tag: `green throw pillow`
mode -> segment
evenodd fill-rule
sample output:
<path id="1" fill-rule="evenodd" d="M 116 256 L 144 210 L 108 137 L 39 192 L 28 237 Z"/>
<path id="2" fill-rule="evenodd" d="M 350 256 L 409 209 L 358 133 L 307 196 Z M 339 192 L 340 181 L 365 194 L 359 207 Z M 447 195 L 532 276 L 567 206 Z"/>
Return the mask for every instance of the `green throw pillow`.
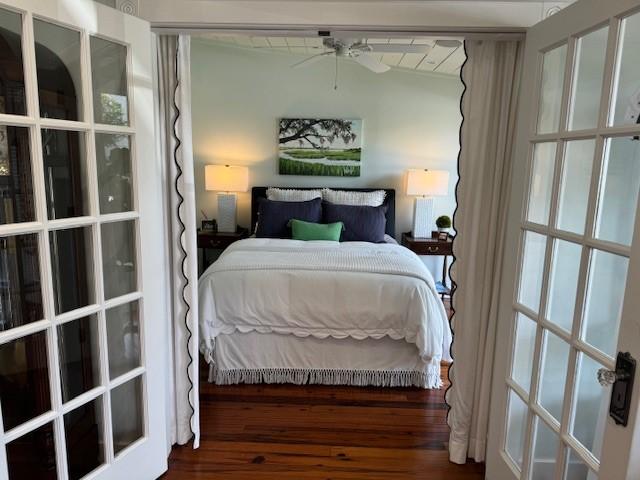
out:
<path id="1" fill-rule="evenodd" d="M 343 223 L 341 222 L 326 224 L 314 223 L 293 219 L 288 223 L 292 230 L 292 238 L 296 240 L 302 240 L 306 241 L 315 240 L 322 240 L 339 241 L 343 227 Z"/>

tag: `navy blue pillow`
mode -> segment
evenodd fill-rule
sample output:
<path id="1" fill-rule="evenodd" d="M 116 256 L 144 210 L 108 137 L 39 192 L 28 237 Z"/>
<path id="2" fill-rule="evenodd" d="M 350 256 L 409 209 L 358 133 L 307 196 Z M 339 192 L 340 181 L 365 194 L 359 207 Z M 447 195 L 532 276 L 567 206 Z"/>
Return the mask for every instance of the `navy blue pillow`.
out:
<path id="1" fill-rule="evenodd" d="M 321 199 L 317 198 L 309 201 L 297 202 L 273 201 L 262 197 L 259 204 L 256 237 L 261 238 L 291 238 L 291 229 L 287 226 L 290 220 L 295 219 L 307 222 L 320 223 L 322 215 Z"/>
<path id="2" fill-rule="evenodd" d="M 323 212 L 323 223 L 328 223 L 343 222 L 344 226 L 340 241 L 344 242 L 353 241 L 360 241 L 376 243 L 385 243 L 386 217 L 387 206 L 383 205 L 378 207 L 341 205 L 323 202 L 322 206 Z"/>

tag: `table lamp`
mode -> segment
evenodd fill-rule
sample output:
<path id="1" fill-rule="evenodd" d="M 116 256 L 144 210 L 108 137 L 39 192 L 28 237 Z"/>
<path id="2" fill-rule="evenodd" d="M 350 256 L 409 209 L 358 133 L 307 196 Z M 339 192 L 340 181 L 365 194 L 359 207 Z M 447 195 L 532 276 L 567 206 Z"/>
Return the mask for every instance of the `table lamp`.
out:
<path id="1" fill-rule="evenodd" d="M 446 196 L 448 193 L 449 171 L 411 169 L 407 171 L 406 180 L 406 194 L 410 196 L 416 196 L 415 202 L 412 234 L 414 238 L 423 238 L 430 237 L 433 219 L 434 196 Z"/>
<path id="2" fill-rule="evenodd" d="M 248 168 L 243 166 L 215 165 L 205 165 L 205 187 L 207 191 L 217 191 L 218 214 L 217 223 L 219 232 L 236 232 L 237 228 L 237 219 L 236 192 L 246 192 L 248 189 Z"/>

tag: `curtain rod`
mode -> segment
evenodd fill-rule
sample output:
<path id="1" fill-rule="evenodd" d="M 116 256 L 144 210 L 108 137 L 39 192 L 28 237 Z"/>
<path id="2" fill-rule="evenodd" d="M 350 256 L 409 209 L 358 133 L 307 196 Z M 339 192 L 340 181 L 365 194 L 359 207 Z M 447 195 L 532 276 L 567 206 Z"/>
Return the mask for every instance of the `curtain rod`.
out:
<path id="1" fill-rule="evenodd" d="M 513 40 L 524 39 L 526 30 L 518 27 L 510 29 L 483 28 L 429 27 L 423 27 L 415 26 L 411 27 L 357 26 L 314 26 L 270 25 L 218 24 L 152 24 L 152 31 L 158 34 L 187 34 L 220 33 L 256 36 L 276 36 L 313 37 L 332 36 L 355 37 L 364 36 L 368 38 L 395 36 L 399 38 L 420 36 L 431 37 L 444 37 L 472 39 Z"/>

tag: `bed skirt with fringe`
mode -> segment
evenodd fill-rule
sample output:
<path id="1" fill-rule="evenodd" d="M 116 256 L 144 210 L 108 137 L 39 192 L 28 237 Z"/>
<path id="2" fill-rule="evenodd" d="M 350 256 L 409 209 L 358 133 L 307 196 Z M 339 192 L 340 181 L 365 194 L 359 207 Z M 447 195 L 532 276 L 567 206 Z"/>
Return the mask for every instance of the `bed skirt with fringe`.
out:
<path id="1" fill-rule="evenodd" d="M 421 358 L 416 345 L 387 337 L 380 339 L 345 339 L 305 337 L 297 337 L 293 335 L 265 334 L 255 332 L 241 333 L 237 332 L 233 334 L 222 334 L 216 338 L 214 351 L 206 359 L 209 364 L 209 381 L 218 385 L 249 384 L 278 384 L 286 383 L 302 385 L 307 384 L 394 387 L 438 388 L 442 386 L 440 362 L 437 358 L 426 364 Z"/>
<path id="2" fill-rule="evenodd" d="M 272 384 L 288 383 L 301 385 L 308 384 L 361 386 L 439 388 L 442 384 L 439 372 L 428 373 L 416 371 L 347 370 L 323 369 L 291 369 L 287 368 L 241 369 L 225 370 L 218 368 L 215 364 L 211 364 L 209 371 L 209 381 L 218 385 L 249 384 L 257 384 L 261 383 Z"/>

